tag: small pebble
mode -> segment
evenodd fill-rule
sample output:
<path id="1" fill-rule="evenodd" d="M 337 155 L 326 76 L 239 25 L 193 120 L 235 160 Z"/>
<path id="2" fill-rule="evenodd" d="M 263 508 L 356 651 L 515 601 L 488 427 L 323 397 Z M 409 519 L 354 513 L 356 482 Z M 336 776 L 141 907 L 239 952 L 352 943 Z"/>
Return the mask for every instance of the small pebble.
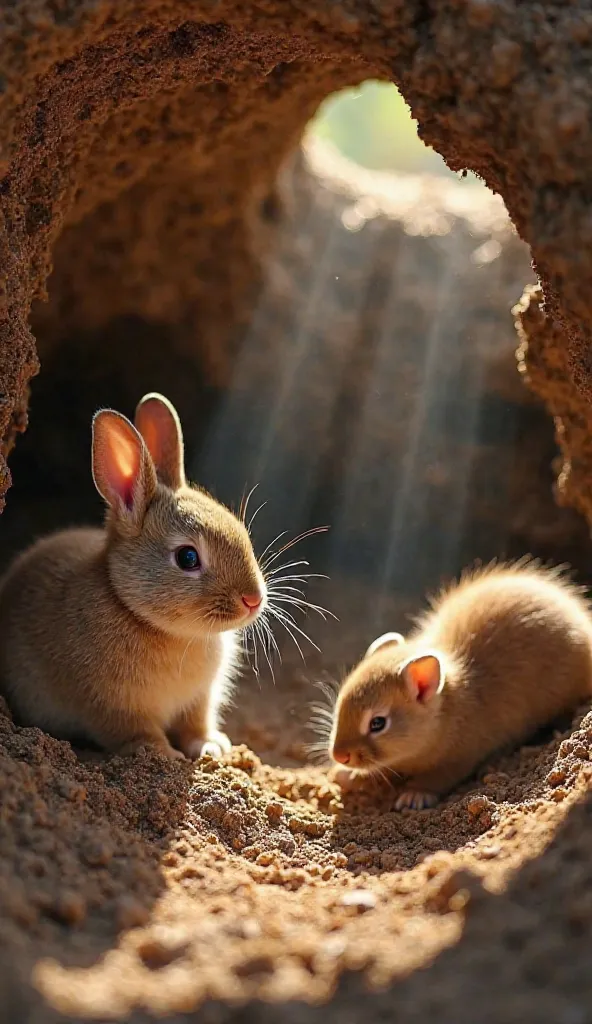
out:
<path id="1" fill-rule="evenodd" d="M 99 839 L 90 839 L 83 847 L 81 853 L 86 864 L 91 867 L 102 867 L 107 865 L 111 861 L 114 852 L 112 847 L 107 841 Z"/>
<path id="2" fill-rule="evenodd" d="M 345 952 L 347 945 L 345 938 L 339 935 L 334 935 L 329 937 L 321 944 L 320 951 L 325 955 L 332 958 L 336 958 L 340 956 Z"/>
<path id="3" fill-rule="evenodd" d="M 562 769 L 554 769 L 547 775 L 546 782 L 551 786 L 558 786 L 565 781 L 566 777 L 566 771 Z"/>
<path id="4" fill-rule="evenodd" d="M 486 796 L 476 796 L 469 799 L 467 803 L 467 809 L 469 814 L 476 817 L 491 807 L 491 802 Z"/>
<path id="5" fill-rule="evenodd" d="M 169 933 L 166 929 L 156 929 L 153 933 L 143 938 L 137 949 L 138 955 L 147 967 L 153 970 L 157 970 L 169 965 L 184 955 L 188 947 L 188 942 L 186 938 L 178 936 L 173 932 Z"/>
<path id="6" fill-rule="evenodd" d="M 498 856 L 501 852 L 501 846 L 497 844 L 493 844 L 488 846 L 483 847 L 481 851 L 481 857 L 488 859 L 492 859 Z"/>
<path id="7" fill-rule="evenodd" d="M 117 910 L 117 925 L 119 929 L 124 930 L 141 926 L 146 924 L 150 916 L 148 909 L 133 896 L 124 896 L 118 901 Z"/>
<path id="8" fill-rule="evenodd" d="M 375 894 L 369 890 L 359 889 L 355 889 L 345 893 L 340 900 L 341 905 L 349 908 L 353 908 L 362 913 L 372 909 L 377 905 L 377 898 Z"/>
<path id="9" fill-rule="evenodd" d="M 60 894 L 51 908 L 51 913 L 56 919 L 65 924 L 72 926 L 79 924 L 85 919 L 87 910 L 86 903 L 83 897 L 77 893 L 70 891 L 65 891 Z"/>
<path id="10" fill-rule="evenodd" d="M 254 956 L 237 965 L 234 970 L 238 977 L 249 977 L 254 975 L 272 973 L 273 971 L 273 961 L 271 957 L 264 954 L 258 956 Z"/>

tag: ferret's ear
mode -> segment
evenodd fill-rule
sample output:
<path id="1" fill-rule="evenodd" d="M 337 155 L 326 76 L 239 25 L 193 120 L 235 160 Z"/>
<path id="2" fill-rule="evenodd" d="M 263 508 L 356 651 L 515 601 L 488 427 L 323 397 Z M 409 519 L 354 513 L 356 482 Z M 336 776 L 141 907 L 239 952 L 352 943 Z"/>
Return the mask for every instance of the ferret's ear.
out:
<path id="1" fill-rule="evenodd" d="M 402 666 L 400 673 L 411 697 L 420 703 L 428 703 L 434 696 L 442 691 L 446 681 L 444 668 L 441 656 L 436 652 L 430 651 L 411 659 Z"/>
<path id="2" fill-rule="evenodd" d="M 392 632 L 384 634 L 376 639 L 369 647 L 365 653 L 364 658 L 370 657 L 372 655 L 378 650 L 390 645 L 397 646 L 404 643 L 404 638 L 400 633 Z"/>

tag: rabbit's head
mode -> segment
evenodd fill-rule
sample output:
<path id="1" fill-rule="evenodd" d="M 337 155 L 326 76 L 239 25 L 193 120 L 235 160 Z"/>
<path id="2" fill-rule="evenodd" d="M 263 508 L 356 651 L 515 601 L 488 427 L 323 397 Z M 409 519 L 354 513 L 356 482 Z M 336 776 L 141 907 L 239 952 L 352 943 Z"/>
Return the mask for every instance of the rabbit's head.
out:
<path id="1" fill-rule="evenodd" d="M 182 429 L 175 409 L 162 395 L 150 394 L 137 405 L 135 425 L 113 410 L 98 411 L 93 420 L 92 466 L 95 485 L 107 504 L 107 570 L 111 586 L 125 606 L 148 624 L 167 633 L 187 637 L 244 628 L 253 622 L 266 605 L 266 587 L 246 528 L 240 520 L 205 491 L 189 486 L 185 480 Z"/>

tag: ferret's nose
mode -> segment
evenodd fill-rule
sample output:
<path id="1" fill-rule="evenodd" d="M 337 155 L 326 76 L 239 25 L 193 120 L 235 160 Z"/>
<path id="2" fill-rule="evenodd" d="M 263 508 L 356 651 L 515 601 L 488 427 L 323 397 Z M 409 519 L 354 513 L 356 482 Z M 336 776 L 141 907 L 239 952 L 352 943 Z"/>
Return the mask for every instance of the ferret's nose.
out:
<path id="1" fill-rule="evenodd" d="M 332 755 L 334 760 L 344 765 L 349 764 L 351 757 L 350 751 L 340 750 L 334 750 Z"/>
<path id="2" fill-rule="evenodd" d="M 245 607 L 251 612 L 255 611 L 260 606 L 262 602 L 262 598 L 261 594 L 242 594 L 242 601 Z"/>

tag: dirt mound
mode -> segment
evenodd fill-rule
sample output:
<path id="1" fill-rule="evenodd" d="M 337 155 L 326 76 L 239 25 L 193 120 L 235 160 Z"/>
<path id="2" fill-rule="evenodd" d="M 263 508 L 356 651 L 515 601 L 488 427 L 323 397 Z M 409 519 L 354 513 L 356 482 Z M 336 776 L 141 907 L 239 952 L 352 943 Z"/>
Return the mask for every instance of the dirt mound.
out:
<path id="1" fill-rule="evenodd" d="M 398 1019 L 423 1020 L 437 1011 L 440 1019 L 531 1021 L 583 1020 L 591 988 L 585 952 L 592 912 L 586 893 L 592 880 L 589 803 L 582 802 L 592 774 L 588 759 L 592 718 L 576 718 L 575 731 L 495 761 L 434 811 L 395 813 L 381 791 L 359 792 L 344 800 L 321 770 L 265 766 L 245 745 L 234 750 L 227 763 L 170 764 L 145 754 L 127 760 L 78 759 L 69 746 L 33 730 L 16 730 L 3 713 L 0 745 L 2 798 L 0 913 L 1 985 L 14 1021 L 91 1020 L 195 1019 L 211 1020 L 277 1019 L 271 1009 L 231 1007 L 252 998 L 282 1002 L 282 1020 L 343 1020 L 344 1006 L 375 1021 L 396 1004 Z M 337 985 L 337 996 L 323 1010 L 288 1008 L 285 1003 L 321 1004 L 332 996 Z M 407 979 L 387 995 L 381 993 L 395 979 Z"/>

